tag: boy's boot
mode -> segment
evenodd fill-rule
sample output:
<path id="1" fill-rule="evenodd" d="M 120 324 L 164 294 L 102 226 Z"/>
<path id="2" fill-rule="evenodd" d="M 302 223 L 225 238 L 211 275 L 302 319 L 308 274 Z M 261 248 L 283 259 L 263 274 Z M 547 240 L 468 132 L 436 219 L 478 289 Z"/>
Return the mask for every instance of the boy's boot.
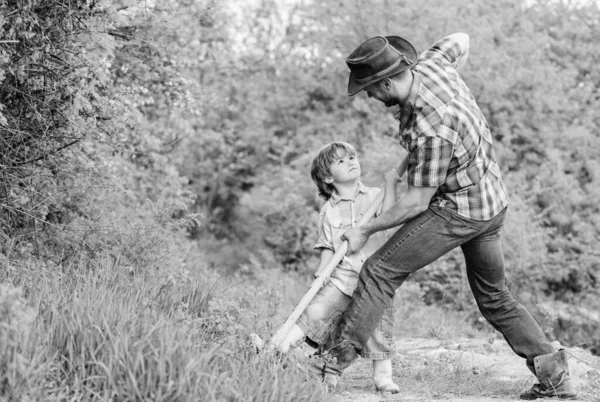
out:
<path id="1" fill-rule="evenodd" d="M 331 392 L 335 391 L 336 388 L 340 377 L 340 375 L 329 373 L 325 373 L 323 377 L 323 385 L 324 385 L 327 392 Z"/>
<path id="2" fill-rule="evenodd" d="M 520 394 L 520 399 L 531 400 L 542 398 L 547 398 L 556 397 L 560 399 L 578 399 L 570 380 L 567 360 L 565 350 L 561 349 L 560 351 L 535 357 L 534 362 L 535 373 L 539 382 L 527 390 Z"/>
<path id="3" fill-rule="evenodd" d="M 393 382 L 392 375 L 392 363 L 391 359 L 386 359 L 384 360 L 373 360 L 373 378 L 377 391 L 386 392 L 390 392 L 394 394 L 399 392 L 399 386 Z"/>

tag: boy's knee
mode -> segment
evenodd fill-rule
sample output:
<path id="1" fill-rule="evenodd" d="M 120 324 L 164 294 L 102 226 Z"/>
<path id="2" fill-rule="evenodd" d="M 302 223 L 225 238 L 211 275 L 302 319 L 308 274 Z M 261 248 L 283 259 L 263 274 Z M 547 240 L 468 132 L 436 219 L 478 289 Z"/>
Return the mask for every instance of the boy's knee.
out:
<path id="1" fill-rule="evenodd" d="M 308 305 L 303 314 L 307 317 L 310 322 L 321 322 L 325 318 L 323 313 L 323 309 L 318 305 Z"/>

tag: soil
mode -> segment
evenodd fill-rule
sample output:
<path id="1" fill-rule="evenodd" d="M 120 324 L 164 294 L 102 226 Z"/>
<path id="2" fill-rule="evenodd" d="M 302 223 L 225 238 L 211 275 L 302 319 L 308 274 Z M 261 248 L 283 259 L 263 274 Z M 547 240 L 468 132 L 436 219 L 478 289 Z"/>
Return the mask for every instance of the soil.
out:
<path id="1" fill-rule="evenodd" d="M 401 389 L 400 393 L 394 394 L 377 392 L 371 380 L 372 364 L 370 360 L 360 359 L 346 370 L 334 392 L 329 395 L 331 401 L 340 402 L 416 401 L 487 402 L 517 401 L 520 391 L 534 385 L 536 379 L 527 368 L 523 359 L 515 355 L 503 339 L 461 339 L 457 340 L 421 339 L 398 339 L 394 361 L 394 379 Z M 579 401 L 600 402 L 600 357 L 594 356 L 587 351 L 579 348 L 567 348 L 571 379 L 579 395 Z"/>

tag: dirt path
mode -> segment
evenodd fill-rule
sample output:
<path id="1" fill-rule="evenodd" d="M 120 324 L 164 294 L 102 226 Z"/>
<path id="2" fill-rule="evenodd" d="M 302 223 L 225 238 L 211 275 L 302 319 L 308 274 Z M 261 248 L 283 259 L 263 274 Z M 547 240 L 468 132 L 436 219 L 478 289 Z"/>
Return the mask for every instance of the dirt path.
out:
<path id="1" fill-rule="evenodd" d="M 397 343 L 397 352 L 394 362 L 394 378 L 401 390 L 399 394 L 383 394 L 375 391 L 371 378 L 371 362 L 360 358 L 343 376 L 335 393 L 329 396 L 331 401 L 342 402 L 415 401 L 488 402 L 516 401 L 520 391 L 530 386 L 535 382 L 535 378 L 526 367 L 524 361 L 513 353 L 504 340 L 461 339 L 445 341 L 434 339 L 400 339 Z M 582 402 L 600 402 L 600 358 L 578 348 L 568 349 L 571 377 Z"/>

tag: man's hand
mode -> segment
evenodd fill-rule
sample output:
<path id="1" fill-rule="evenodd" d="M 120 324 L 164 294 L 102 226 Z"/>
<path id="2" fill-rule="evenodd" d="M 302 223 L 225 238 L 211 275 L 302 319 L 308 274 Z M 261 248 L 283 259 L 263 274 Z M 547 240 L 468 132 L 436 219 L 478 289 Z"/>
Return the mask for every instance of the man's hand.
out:
<path id="1" fill-rule="evenodd" d="M 384 174 L 384 180 L 386 184 L 395 184 L 403 181 L 401 179 L 396 169 L 391 169 Z"/>
<path id="2" fill-rule="evenodd" d="M 365 244 L 368 240 L 369 236 L 362 227 L 357 226 L 345 232 L 341 237 L 342 240 L 348 241 L 348 248 L 347 255 L 354 253 L 361 249 Z"/>

